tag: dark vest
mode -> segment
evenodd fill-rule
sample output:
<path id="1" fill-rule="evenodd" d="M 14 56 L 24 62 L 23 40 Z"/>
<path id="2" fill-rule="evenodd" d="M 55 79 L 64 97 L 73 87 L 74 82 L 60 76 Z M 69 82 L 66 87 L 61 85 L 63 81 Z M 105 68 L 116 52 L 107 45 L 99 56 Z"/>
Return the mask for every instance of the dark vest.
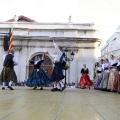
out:
<path id="1" fill-rule="evenodd" d="M 11 54 L 7 54 L 9 55 L 6 55 L 3 66 L 6 67 L 8 67 L 12 69 L 14 68 L 14 64 L 13 59 L 14 56 Z"/>
<path id="2" fill-rule="evenodd" d="M 89 74 L 89 69 L 87 67 L 86 71 L 83 67 L 81 70 L 81 73 L 85 74 Z"/>
<path id="3" fill-rule="evenodd" d="M 65 55 L 64 54 L 66 53 L 63 53 L 59 61 L 61 64 L 63 69 L 64 69 L 66 65 L 66 61 L 63 60 L 63 59 Z"/>
<path id="4" fill-rule="evenodd" d="M 34 63 L 36 61 L 30 61 L 31 65 L 32 63 L 34 66 L 34 69 L 40 69 L 40 67 L 44 60 L 40 60 L 37 64 L 34 65 Z"/>

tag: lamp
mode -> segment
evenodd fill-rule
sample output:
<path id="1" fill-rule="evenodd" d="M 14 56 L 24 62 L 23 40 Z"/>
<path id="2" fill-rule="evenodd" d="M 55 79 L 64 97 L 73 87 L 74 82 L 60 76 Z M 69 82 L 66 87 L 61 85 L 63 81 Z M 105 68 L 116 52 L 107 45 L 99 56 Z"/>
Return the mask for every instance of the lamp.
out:
<path id="1" fill-rule="evenodd" d="M 72 51 L 71 56 L 71 60 L 75 59 L 74 58 L 74 54 L 75 55 Z"/>
<path id="2" fill-rule="evenodd" d="M 70 58 L 67 57 L 68 50 L 67 47 L 64 51 L 65 55 L 65 61 L 73 61 L 74 57 L 75 54 L 72 52 L 70 54 Z M 66 69 L 65 71 L 65 86 L 66 84 Z"/>

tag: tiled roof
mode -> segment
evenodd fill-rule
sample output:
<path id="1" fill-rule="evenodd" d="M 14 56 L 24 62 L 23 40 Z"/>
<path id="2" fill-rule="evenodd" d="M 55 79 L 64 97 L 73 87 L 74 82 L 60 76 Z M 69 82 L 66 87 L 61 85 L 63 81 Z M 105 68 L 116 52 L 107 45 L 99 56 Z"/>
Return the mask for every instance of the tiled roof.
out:
<path id="1" fill-rule="evenodd" d="M 36 22 L 36 21 L 22 15 L 20 15 L 19 17 L 18 15 L 18 20 L 16 21 L 24 20 L 26 22 Z M 14 22 L 14 18 L 11 19 L 6 21 L 7 22 Z"/>

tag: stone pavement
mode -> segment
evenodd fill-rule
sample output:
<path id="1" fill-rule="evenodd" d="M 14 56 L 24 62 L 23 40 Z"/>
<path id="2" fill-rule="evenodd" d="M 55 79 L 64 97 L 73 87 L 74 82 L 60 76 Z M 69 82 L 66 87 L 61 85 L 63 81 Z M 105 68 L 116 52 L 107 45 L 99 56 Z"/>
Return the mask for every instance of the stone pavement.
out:
<path id="1" fill-rule="evenodd" d="M 6 90 L 0 90 L 0 120 L 120 120 L 120 95 L 115 92 L 107 92 L 98 90 L 94 90 L 73 88 L 67 88 L 65 91 L 61 92 L 51 92 L 50 89 L 52 88 L 46 88 L 45 87 L 43 91 L 37 90 L 32 90 L 32 88 L 24 87 L 19 87 L 13 86 L 15 90 L 11 91 L 10 90 L 6 88 Z"/>

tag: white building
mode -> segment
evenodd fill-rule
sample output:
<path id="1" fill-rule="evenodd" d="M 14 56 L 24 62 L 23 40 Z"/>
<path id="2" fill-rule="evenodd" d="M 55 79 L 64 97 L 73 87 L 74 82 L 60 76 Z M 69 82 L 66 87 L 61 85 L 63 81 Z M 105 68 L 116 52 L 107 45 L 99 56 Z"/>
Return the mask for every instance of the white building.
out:
<path id="1" fill-rule="evenodd" d="M 112 53 L 114 56 L 119 57 L 120 55 L 120 25 L 116 30 L 116 32 L 109 38 L 104 46 L 103 48 L 102 46 L 101 53 L 101 58 L 105 59 L 103 58 L 109 58 L 110 54 Z"/>
<path id="2" fill-rule="evenodd" d="M 55 53 L 55 49 L 53 45 L 53 37 L 55 37 L 55 40 L 57 44 L 61 46 L 65 49 L 67 47 L 70 53 L 72 50 L 75 54 L 73 62 L 69 62 L 71 68 L 67 70 L 67 82 L 73 82 L 77 83 L 79 81 L 80 75 L 80 71 L 84 63 L 86 64 L 90 71 L 90 76 L 92 80 L 93 76 L 93 70 L 94 64 L 97 60 L 100 52 L 99 47 L 101 41 L 99 38 L 99 33 L 95 25 L 96 24 L 90 23 L 83 24 L 73 23 L 39 23 L 32 20 L 28 18 L 23 16 L 19 16 L 17 21 L 13 21 L 13 19 L 9 20 L 6 22 L 0 22 L 0 33 L 4 33 L 8 33 L 10 28 L 13 28 L 13 48 L 16 50 L 15 55 L 18 58 L 19 64 L 15 69 L 18 79 L 18 81 L 22 81 L 26 80 L 33 69 L 33 67 L 29 65 L 29 60 L 34 58 L 36 55 L 40 55 L 44 52 L 48 51 L 52 53 Z M 51 75 L 53 67 L 52 59 L 51 59 L 49 55 L 47 55 L 44 63 L 42 67 L 47 70 L 49 75 Z M 0 67 L 0 71 L 2 70 L 3 62 L 3 56 L 5 52 L 3 48 L 3 43 L 4 35 L 0 34 Z"/>

